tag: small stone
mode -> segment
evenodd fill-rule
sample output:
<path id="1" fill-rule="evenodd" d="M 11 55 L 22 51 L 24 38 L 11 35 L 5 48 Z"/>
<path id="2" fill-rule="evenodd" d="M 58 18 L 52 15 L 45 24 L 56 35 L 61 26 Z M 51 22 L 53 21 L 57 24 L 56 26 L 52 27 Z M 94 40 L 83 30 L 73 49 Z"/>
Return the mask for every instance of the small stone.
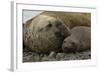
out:
<path id="1" fill-rule="evenodd" d="M 51 52 L 48 57 L 50 57 L 51 58 L 56 56 L 56 53 L 55 52 Z"/>
<path id="2" fill-rule="evenodd" d="M 27 55 L 29 56 L 24 56 L 23 58 L 23 62 L 32 62 L 33 60 L 32 59 L 32 55 Z"/>
<path id="3" fill-rule="evenodd" d="M 40 60 L 43 61 L 49 61 L 49 58 L 46 56 L 45 56 Z"/>
<path id="4" fill-rule="evenodd" d="M 43 54 L 40 54 L 40 57 L 43 57 Z"/>
<path id="5" fill-rule="evenodd" d="M 34 57 L 33 55 L 33 61 L 35 62 L 40 61 L 40 56 L 39 55 L 35 55 Z"/>
<path id="6" fill-rule="evenodd" d="M 59 60 L 63 60 L 65 55 L 64 53 L 59 53 L 56 55 L 56 59 Z"/>
<path id="7" fill-rule="evenodd" d="M 23 51 L 24 52 L 28 52 L 29 51 L 28 48 L 24 48 Z"/>
<path id="8" fill-rule="evenodd" d="M 89 51 L 82 51 L 84 52 L 80 52 L 80 54 L 78 56 L 81 60 L 88 59 L 92 58 L 91 57 L 91 52 Z"/>

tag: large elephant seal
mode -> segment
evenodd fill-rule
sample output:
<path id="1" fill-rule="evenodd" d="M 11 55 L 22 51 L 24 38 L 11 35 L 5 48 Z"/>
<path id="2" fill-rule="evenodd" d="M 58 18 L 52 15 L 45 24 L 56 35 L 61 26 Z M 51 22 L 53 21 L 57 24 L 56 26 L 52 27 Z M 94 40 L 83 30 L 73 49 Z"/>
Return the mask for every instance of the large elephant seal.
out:
<path id="1" fill-rule="evenodd" d="M 41 14 L 41 15 L 45 15 L 48 16 L 53 17 L 62 21 L 67 27 L 72 28 L 76 26 L 90 26 L 91 22 L 91 14 L 90 13 L 86 13 L 74 12 L 64 12 L 50 11 L 46 11 L 42 13 Z"/>
<path id="2" fill-rule="evenodd" d="M 65 39 L 63 42 L 62 46 L 62 50 L 67 53 L 71 52 L 82 51 L 88 49 L 90 49 L 91 43 L 91 32 L 89 31 L 91 31 L 90 27 L 78 26 L 79 27 L 74 27 L 71 31 L 71 35 L 66 38 Z"/>
<path id="3" fill-rule="evenodd" d="M 47 53 L 51 51 L 59 51 L 61 47 L 63 41 L 65 37 L 69 36 L 70 34 L 70 29 L 76 26 L 90 26 L 90 21 L 87 17 L 87 15 L 85 16 L 86 15 L 81 13 L 65 12 L 54 12 L 46 11 L 42 13 L 41 14 L 36 16 L 37 17 L 34 17 L 26 22 L 23 27 L 23 40 L 24 38 L 23 42 L 25 46 L 29 49 L 33 51 L 42 53 L 43 52 Z M 87 14 L 89 14 L 88 12 Z"/>
<path id="4" fill-rule="evenodd" d="M 24 41 L 24 45 L 31 50 L 39 53 L 48 53 L 52 51 L 56 51 L 55 52 L 62 50 L 60 49 L 61 47 L 61 45 L 65 37 L 69 36 L 70 35 L 70 31 L 68 27 L 67 28 L 63 22 L 52 17 L 43 15 L 40 15 L 38 16 L 33 20 L 32 20 L 30 24 L 27 25 L 27 24 L 28 23 L 24 24 L 24 31 L 23 29 L 24 33 L 23 35 Z"/>

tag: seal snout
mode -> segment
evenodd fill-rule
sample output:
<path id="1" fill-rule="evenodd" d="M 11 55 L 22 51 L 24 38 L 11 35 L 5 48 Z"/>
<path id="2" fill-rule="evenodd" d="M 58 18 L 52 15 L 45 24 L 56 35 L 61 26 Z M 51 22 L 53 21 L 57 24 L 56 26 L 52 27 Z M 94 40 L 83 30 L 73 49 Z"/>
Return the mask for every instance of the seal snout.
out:
<path id="1" fill-rule="evenodd" d="M 74 48 L 70 48 L 66 46 L 62 48 L 63 52 L 70 53 L 75 51 L 75 49 Z"/>
<path id="2" fill-rule="evenodd" d="M 64 47 L 62 48 L 63 52 L 68 52 L 68 47 Z M 67 50 L 66 51 L 66 49 L 67 49 Z"/>
<path id="3" fill-rule="evenodd" d="M 55 36 L 58 37 L 62 37 L 61 32 L 55 32 Z"/>

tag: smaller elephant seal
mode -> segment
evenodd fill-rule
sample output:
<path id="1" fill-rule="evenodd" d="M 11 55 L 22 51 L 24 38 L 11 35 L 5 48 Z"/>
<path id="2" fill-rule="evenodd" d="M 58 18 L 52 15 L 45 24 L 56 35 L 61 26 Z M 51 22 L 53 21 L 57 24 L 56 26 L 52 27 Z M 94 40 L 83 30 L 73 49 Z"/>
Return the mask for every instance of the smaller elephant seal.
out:
<path id="1" fill-rule="evenodd" d="M 90 27 L 80 26 L 76 27 L 74 27 L 71 31 L 71 35 L 64 39 L 62 46 L 62 48 L 63 52 L 68 53 L 72 52 L 81 51 L 88 49 L 90 49 L 91 43 L 91 38 L 90 34 L 91 36 L 91 31 Z"/>

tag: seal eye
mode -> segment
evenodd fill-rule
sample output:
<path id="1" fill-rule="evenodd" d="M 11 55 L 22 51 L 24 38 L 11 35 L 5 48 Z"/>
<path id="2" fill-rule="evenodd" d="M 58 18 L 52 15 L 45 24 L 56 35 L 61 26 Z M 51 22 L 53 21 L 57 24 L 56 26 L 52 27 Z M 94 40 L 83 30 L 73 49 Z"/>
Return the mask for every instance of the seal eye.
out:
<path id="1" fill-rule="evenodd" d="M 63 43 L 66 43 L 66 41 L 63 41 Z"/>
<path id="2" fill-rule="evenodd" d="M 51 29 L 52 25 L 50 22 L 46 27 L 45 30 L 47 31 Z"/>
<path id="3" fill-rule="evenodd" d="M 73 45 L 75 45 L 75 43 L 73 42 L 70 43 Z"/>
<path id="4" fill-rule="evenodd" d="M 58 27 L 62 24 L 57 23 L 59 24 L 56 24 L 56 27 Z"/>
<path id="5" fill-rule="evenodd" d="M 46 26 L 48 27 L 52 27 L 52 24 L 50 23 Z"/>
<path id="6" fill-rule="evenodd" d="M 63 23 L 60 22 L 56 22 L 56 27 L 58 27 Z"/>

